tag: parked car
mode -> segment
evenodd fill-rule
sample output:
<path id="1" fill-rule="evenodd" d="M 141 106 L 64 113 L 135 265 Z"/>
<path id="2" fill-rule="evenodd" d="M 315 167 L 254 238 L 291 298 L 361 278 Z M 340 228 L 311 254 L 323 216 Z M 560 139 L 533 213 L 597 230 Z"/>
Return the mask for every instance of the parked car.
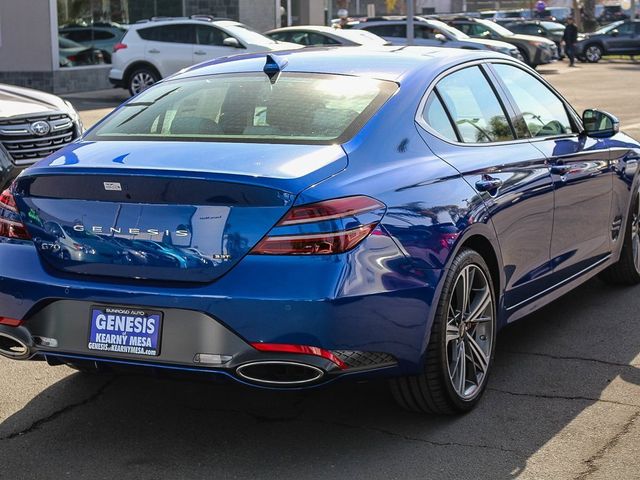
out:
<path id="1" fill-rule="evenodd" d="M 548 20 L 554 21 L 559 23 L 566 24 L 568 18 L 573 15 L 573 9 L 569 7 L 555 7 L 551 6 L 546 8 L 550 15 L 550 17 Z"/>
<path id="2" fill-rule="evenodd" d="M 576 52 L 577 56 L 580 60 L 593 63 L 597 63 L 603 56 L 612 55 L 640 55 L 640 20 L 629 20 L 612 23 L 590 34 L 586 34 L 576 45 Z"/>
<path id="3" fill-rule="evenodd" d="M 500 10 L 495 12 L 492 18 L 488 18 L 491 20 L 502 25 L 516 21 L 523 20 L 529 20 L 535 18 L 534 12 L 529 9 L 516 9 L 514 10 Z"/>
<path id="4" fill-rule="evenodd" d="M 329 27 L 308 25 L 310 26 L 300 26 L 286 27 L 272 30 L 265 32 L 265 36 L 281 42 L 288 42 L 306 46 L 369 46 L 373 47 L 390 44 L 388 41 L 370 32 L 356 29 L 340 29 Z"/>
<path id="5" fill-rule="evenodd" d="M 56 96 L 35 90 L 3 84 L 0 84 L 0 190 L 4 189 L 23 169 L 73 141 L 82 134 L 82 126 L 79 116 L 70 103 Z"/>
<path id="6" fill-rule="evenodd" d="M 596 19 L 600 25 L 607 25 L 616 22 L 625 20 L 629 18 L 629 15 L 622 9 L 621 5 L 596 5 Z"/>
<path id="7" fill-rule="evenodd" d="M 479 401 L 491 373 L 498 330 L 544 306 L 598 274 L 607 282 L 635 285 L 640 282 L 638 142 L 621 132 L 616 117 L 590 108 L 580 116 L 554 88 L 520 61 L 494 52 L 418 47 L 290 51 L 285 58 L 268 53 L 236 56 L 190 68 L 149 88 L 98 123 L 79 141 L 30 168 L 0 195 L 0 296 L 0 354 L 15 360 L 42 359 L 88 371 L 111 366 L 150 367 L 229 378 L 247 385 L 275 388 L 311 388 L 338 380 L 389 377 L 394 398 L 408 410 L 445 414 L 468 411 Z M 93 256 L 74 262 L 55 253 L 55 240 L 34 245 L 31 233 L 51 220 L 74 232 L 90 232 L 118 250 L 124 238 L 139 254 L 192 251 L 192 262 L 124 262 Z"/>
<path id="8" fill-rule="evenodd" d="M 115 87 L 128 88 L 131 94 L 135 95 L 161 79 L 196 63 L 236 54 L 303 48 L 299 45 L 275 41 L 253 30 L 244 24 L 229 20 L 215 20 L 208 17 L 197 16 L 192 18 L 165 19 L 161 18 L 140 22 L 129 27 L 121 42 L 115 45 L 112 60 L 112 68 L 109 74 L 109 80 Z"/>
<path id="9" fill-rule="evenodd" d="M 516 47 L 519 51 L 525 63 L 534 68 L 542 64 L 547 64 L 559 58 L 559 53 L 556 45 L 553 41 L 543 38 L 527 35 L 517 34 L 498 24 L 489 20 L 466 17 L 454 17 L 444 20 L 450 25 L 462 31 L 473 38 L 492 39 L 502 41 L 510 44 Z"/>
<path id="10" fill-rule="evenodd" d="M 515 33 L 543 37 L 553 41 L 555 43 L 559 53 L 560 58 L 564 58 L 564 54 L 562 44 L 565 27 L 563 24 L 555 22 L 533 20 L 531 21 L 527 21 L 510 23 L 503 25 L 509 30 Z"/>
<path id="11" fill-rule="evenodd" d="M 84 46 L 101 50 L 103 56 L 106 63 L 111 63 L 111 57 L 114 46 L 120 42 L 126 32 L 126 28 L 118 24 L 109 24 L 97 25 L 71 25 L 65 26 L 59 29 L 59 36 Z"/>
<path id="12" fill-rule="evenodd" d="M 434 46 L 456 48 L 464 48 L 476 50 L 491 50 L 506 54 L 517 58 L 521 58 L 517 49 L 506 43 L 489 39 L 473 39 L 459 30 L 437 20 L 420 18 L 414 22 L 414 44 L 418 46 Z M 406 45 L 406 20 L 389 20 L 387 21 L 370 21 L 357 23 L 351 26 L 352 29 L 361 29 L 376 34 L 392 44 L 397 45 Z"/>
<path id="13" fill-rule="evenodd" d="M 105 62 L 101 49 L 88 48 L 65 38 L 59 37 L 59 48 L 60 66 L 66 67 L 102 64 Z"/>

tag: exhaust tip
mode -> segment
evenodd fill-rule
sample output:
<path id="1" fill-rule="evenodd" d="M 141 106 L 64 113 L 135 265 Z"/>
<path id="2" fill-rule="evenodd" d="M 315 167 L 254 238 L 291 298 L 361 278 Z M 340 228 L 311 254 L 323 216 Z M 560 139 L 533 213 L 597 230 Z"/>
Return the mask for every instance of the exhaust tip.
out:
<path id="1" fill-rule="evenodd" d="M 6 357 L 14 359 L 21 359 L 29 357 L 30 353 L 29 347 L 19 339 L 4 333 L 0 333 L 0 354 Z"/>
<path id="2" fill-rule="evenodd" d="M 237 374 L 241 377 L 252 382 L 271 385 L 290 386 L 300 385 L 315 382 L 324 376 L 324 371 L 317 367 L 306 364 L 284 361 L 262 361 L 249 363 L 239 366 L 236 370 Z"/>

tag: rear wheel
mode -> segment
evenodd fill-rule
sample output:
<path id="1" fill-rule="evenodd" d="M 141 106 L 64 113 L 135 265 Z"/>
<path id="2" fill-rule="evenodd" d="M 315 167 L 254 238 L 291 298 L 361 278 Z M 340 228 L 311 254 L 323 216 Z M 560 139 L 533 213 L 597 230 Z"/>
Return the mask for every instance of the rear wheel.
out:
<path id="1" fill-rule="evenodd" d="M 128 86 L 129 91 L 132 96 L 137 94 L 145 90 L 155 83 L 160 80 L 159 75 L 152 68 L 146 67 L 139 67 L 134 71 L 133 71 L 129 77 Z"/>
<path id="2" fill-rule="evenodd" d="M 600 278 L 608 283 L 623 285 L 634 285 L 640 283 L 640 193 L 636 192 L 634 196 L 627 223 L 624 235 L 624 241 L 618 262 L 611 266 L 600 274 Z"/>
<path id="3" fill-rule="evenodd" d="M 438 305 L 426 354 L 425 369 L 421 375 L 391 379 L 390 384 L 394 398 L 404 409 L 420 412 L 440 414 L 452 414 L 465 412 L 473 408 L 479 400 L 485 388 L 495 349 L 496 319 L 495 294 L 490 272 L 483 258 L 473 250 L 463 249 L 454 260 L 447 276 Z"/>
<path id="4" fill-rule="evenodd" d="M 587 46 L 585 50 L 585 57 L 589 63 L 596 63 L 602 58 L 603 54 L 602 47 L 596 44 L 592 44 Z"/>

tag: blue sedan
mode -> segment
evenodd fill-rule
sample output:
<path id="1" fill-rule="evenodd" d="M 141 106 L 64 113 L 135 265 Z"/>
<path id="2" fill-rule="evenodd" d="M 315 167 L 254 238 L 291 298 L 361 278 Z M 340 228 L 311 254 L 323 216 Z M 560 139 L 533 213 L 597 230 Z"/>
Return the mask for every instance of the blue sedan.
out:
<path id="1" fill-rule="evenodd" d="M 45 360 L 52 365 L 66 364 L 81 370 L 139 367 L 190 372 L 212 379 L 221 377 L 261 388 L 313 388 L 342 379 L 388 378 L 393 394 L 403 408 L 446 415 L 469 410 L 479 401 L 491 371 L 498 330 L 543 306 L 596 275 L 609 282 L 628 285 L 640 283 L 638 163 L 640 144 L 620 132 L 616 117 L 591 109 L 580 115 L 548 83 L 521 62 L 497 53 L 421 47 L 373 49 L 327 49 L 237 56 L 195 66 L 161 82 L 128 101 L 75 142 L 29 168 L 0 197 L 0 354 L 16 360 Z M 64 255 L 65 248 L 85 249 L 89 237 L 96 254 Z"/>

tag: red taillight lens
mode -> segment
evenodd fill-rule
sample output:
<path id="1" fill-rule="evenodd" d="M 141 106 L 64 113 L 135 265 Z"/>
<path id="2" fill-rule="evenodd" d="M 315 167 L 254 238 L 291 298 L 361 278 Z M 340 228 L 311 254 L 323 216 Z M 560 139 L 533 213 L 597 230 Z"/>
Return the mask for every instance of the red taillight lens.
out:
<path id="1" fill-rule="evenodd" d="M 364 196 L 354 196 L 325 201 L 294 207 L 278 223 L 271 232 L 256 245 L 251 253 L 256 254 L 279 255 L 321 255 L 342 253 L 352 249 L 368 236 L 375 228 L 382 217 L 385 207 L 382 203 L 372 198 Z M 335 231 L 316 233 L 317 232 L 286 234 L 287 227 L 299 227 L 304 230 L 306 224 L 330 222 Z M 376 211 L 381 212 L 377 218 L 365 215 Z"/>
<path id="2" fill-rule="evenodd" d="M 265 352 L 276 352 L 300 354 L 304 354 L 318 356 L 329 360 L 337 365 L 341 369 L 346 369 L 347 365 L 330 351 L 317 347 L 313 346 L 290 344 L 257 343 L 250 343 L 257 350 Z"/>
<path id="3" fill-rule="evenodd" d="M 118 51 L 119 50 L 126 49 L 127 47 L 127 45 L 123 43 L 116 43 L 113 48 L 113 51 L 114 53 Z"/>
<path id="4" fill-rule="evenodd" d="M 0 315 L 0 325 L 6 325 L 12 327 L 17 327 L 21 325 L 22 324 L 22 320 L 12 319 L 14 318 L 1 317 Z"/>
<path id="5" fill-rule="evenodd" d="M 350 250 L 363 240 L 375 228 L 375 224 L 370 224 L 350 230 L 339 232 L 305 235 L 278 236 L 266 237 L 254 248 L 253 253 L 278 255 L 295 254 L 331 254 L 344 252 Z"/>
<path id="6" fill-rule="evenodd" d="M 30 236 L 23 223 L 19 221 L 20 219 L 14 198 L 9 189 L 7 189 L 0 194 L 0 237 L 29 240 Z"/>

